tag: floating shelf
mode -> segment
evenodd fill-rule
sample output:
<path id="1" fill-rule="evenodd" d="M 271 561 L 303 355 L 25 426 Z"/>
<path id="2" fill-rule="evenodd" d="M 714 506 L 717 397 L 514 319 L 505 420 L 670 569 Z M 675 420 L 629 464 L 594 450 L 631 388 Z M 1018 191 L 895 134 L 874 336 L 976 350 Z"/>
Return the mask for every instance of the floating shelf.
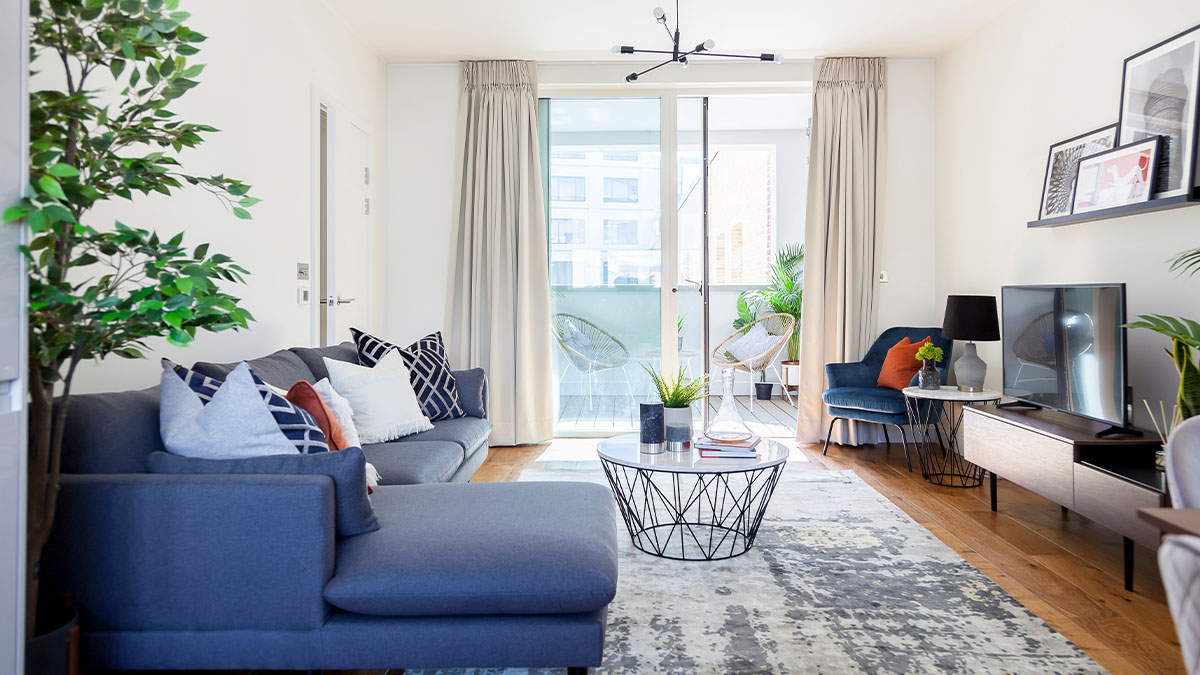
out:
<path id="1" fill-rule="evenodd" d="M 1028 228 L 1047 227 L 1056 227 L 1064 225 L 1116 218 L 1137 214 L 1171 209 L 1200 204 L 1200 197 L 1189 195 L 1175 196 L 1084 213 L 1066 215 L 1027 222 Z"/>

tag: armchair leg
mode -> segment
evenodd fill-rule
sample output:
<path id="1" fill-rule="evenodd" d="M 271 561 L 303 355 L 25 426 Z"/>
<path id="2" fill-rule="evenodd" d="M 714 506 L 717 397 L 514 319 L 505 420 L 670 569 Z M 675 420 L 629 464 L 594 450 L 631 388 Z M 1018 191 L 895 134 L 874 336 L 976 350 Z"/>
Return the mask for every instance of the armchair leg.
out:
<path id="1" fill-rule="evenodd" d="M 827 455 L 828 447 L 830 438 L 834 425 L 840 418 L 835 417 L 831 419 L 831 421 L 827 433 L 825 441 L 822 456 Z"/>
<path id="2" fill-rule="evenodd" d="M 588 675 L 590 668 L 586 667 L 567 667 L 567 675 Z"/>
<path id="3" fill-rule="evenodd" d="M 885 423 L 883 426 L 882 424 L 883 433 L 885 437 L 885 441 L 887 449 L 890 450 L 892 444 L 888 432 L 888 427 Z"/>
<path id="4" fill-rule="evenodd" d="M 912 468 L 909 446 L 907 440 L 903 427 L 896 425 L 901 435 L 906 461 L 908 471 L 911 472 Z M 885 429 L 886 431 L 886 424 Z"/>

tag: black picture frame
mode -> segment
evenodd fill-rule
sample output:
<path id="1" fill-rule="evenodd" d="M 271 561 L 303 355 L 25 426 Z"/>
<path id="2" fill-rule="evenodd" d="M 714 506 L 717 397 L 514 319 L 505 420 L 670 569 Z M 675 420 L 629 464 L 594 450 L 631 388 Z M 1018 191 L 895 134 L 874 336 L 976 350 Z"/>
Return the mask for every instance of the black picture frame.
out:
<path id="1" fill-rule="evenodd" d="M 1200 172 L 1197 168 L 1200 157 L 1200 59 L 1200 25 L 1196 25 L 1124 59 L 1117 137 L 1118 146 L 1125 145 L 1157 135 L 1167 136 L 1159 152 L 1161 165 L 1152 199 L 1185 195 L 1195 196 L 1200 194 Z M 1160 130 L 1153 124 L 1135 124 L 1132 119 L 1132 93 L 1130 89 L 1131 69 L 1150 64 L 1150 60 L 1163 59 L 1190 41 L 1193 52 L 1188 72 L 1182 72 L 1178 78 L 1170 70 L 1160 74 L 1153 83 L 1157 88 L 1151 90 L 1149 100 L 1143 103 L 1143 108 L 1153 105 L 1162 108 L 1157 116 L 1162 122 Z M 1181 87 L 1187 87 L 1186 96 L 1180 109 L 1176 110 L 1172 102 Z M 1180 136 L 1177 140 L 1170 127 L 1179 125 Z M 1171 172 L 1179 171 L 1178 185 L 1173 186 L 1175 179 Z M 1179 116 L 1177 123 L 1170 117 L 1177 112 Z M 1179 156 L 1179 149 L 1185 151 Z"/>
<path id="2" fill-rule="evenodd" d="M 1150 201 L 1153 197 L 1155 184 L 1162 166 L 1159 160 L 1163 155 L 1164 136 L 1149 137 L 1081 158 L 1077 166 L 1076 193 L 1072 199 L 1072 213 L 1088 213 Z M 1118 203 L 1108 203 L 1090 206 L 1082 211 L 1078 207 L 1078 192 L 1083 172 L 1095 161 L 1109 156 L 1143 152 L 1142 146 L 1150 146 L 1151 154 L 1144 183 L 1146 187 L 1142 195 L 1137 198 Z"/>
<path id="3" fill-rule="evenodd" d="M 1072 213 L 1079 160 L 1083 158 L 1105 149 L 1111 149 L 1117 147 L 1118 123 L 1113 123 L 1052 144 L 1049 148 L 1043 182 L 1043 188 L 1039 205 L 1038 219 L 1068 215 Z M 1107 145 L 1103 145 L 1101 139 L 1107 139 Z M 1065 205 L 1061 202 L 1065 196 Z M 1096 147 L 1098 143 L 1104 147 Z"/>

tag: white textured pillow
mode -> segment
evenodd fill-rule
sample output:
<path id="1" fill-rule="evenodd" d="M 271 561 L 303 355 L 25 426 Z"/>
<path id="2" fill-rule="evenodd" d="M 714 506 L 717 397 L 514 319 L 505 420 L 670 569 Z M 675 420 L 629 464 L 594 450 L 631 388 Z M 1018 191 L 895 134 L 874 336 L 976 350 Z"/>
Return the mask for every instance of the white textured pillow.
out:
<path id="1" fill-rule="evenodd" d="M 755 325 L 745 334 L 729 345 L 728 351 L 740 361 L 746 361 L 754 358 L 764 353 L 779 338 L 768 333 L 761 323 Z"/>
<path id="2" fill-rule="evenodd" d="M 353 409 L 349 401 L 334 389 L 328 378 L 324 378 L 313 385 L 315 390 L 327 406 L 341 429 L 343 435 L 349 446 L 362 447 L 359 435 L 353 421 Z"/>
<path id="3" fill-rule="evenodd" d="M 329 372 L 329 380 L 335 390 L 349 401 L 352 411 L 353 422 L 362 443 L 379 443 L 432 429 L 434 424 L 425 416 L 417 399 L 409 378 L 409 372 L 400 353 L 390 349 L 373 368 L 327 358 L 323 359 Z"/>
<path id="4" fill-rule="evenodd" d="M 242 362 L 231 372 L 206 405 L 171 368 L 164 369 L 161 379 L 160 398 L 160 431 L 165 449 L 174 454 L 201 459 L 241 459 L 269 455 L 298 454 L 297 447 L 282 432 L 253 379 L 246 363 Z"/>

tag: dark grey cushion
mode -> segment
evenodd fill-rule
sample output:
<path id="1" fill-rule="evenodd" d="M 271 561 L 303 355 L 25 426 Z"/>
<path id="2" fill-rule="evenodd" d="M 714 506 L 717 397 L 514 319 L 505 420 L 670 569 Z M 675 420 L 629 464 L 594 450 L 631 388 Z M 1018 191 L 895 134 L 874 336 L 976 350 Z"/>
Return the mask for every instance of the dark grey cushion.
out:
<path id="1" fill-rule="evenodd" d="M 433 441 L 452 441 L 462 448 L 464 458 L 487 441 L 492 429 L 491 423 L 484 419 L 468 416 L 460 418 L 439 421 L 434 423 L 433 429 L 397 439 L 397 443 Z"/>
<path id="2" fill-rule="evenodd" d="M 368 497 L 364 453 L 358 448 L 347 448 L 341 451 L 310 454 L 274 455 L 234 460 L 215 460 L 184 457 L 162 452 L 151 453 L 148 462 L 150 472 L 161 474 L 248 474 L 327 475 L 333 479 L 335 492 L 336 528 L 338 536 L 349 536 L 372 532 L 379 529 L 379 522 Z"/>
<path id="3" fill-rule="evenodd" d="M 463 462 L 464 457 L 462 447 L 452 442 L 418 442 L 410 443 L 390 442 L 378 444 L 368 444 L 363 449 L 368 462 L 375 466 L 380 475 L 380 485 L 405 485 L 447 482 Z"/>
<path id="4" fill-rule="evenodd" d="M 289 350 L 283 349 L 264 357 L 247 361 L 252 372 L 265 382 L 285 390 L 290 388 L 295 382 L 303 380 L 315 382 L 312 372 L 296 354 Z M 205 362 L 198 362 L 193 365 L 192 370 L 223 382 L 228 375 L 240 362 L 220 364 Z"/>
<path id="5" fill-rule="evenodd" d="M 479 418 L 487 418 L 487 381 L 486 372 L 481 368 L 452 371 L 458 391 L 460 402 L 466 415 Z"/>
<path id="6" fill-rule="evenodd" d="M 322 358 L 328 358 L 355 364 L 359 363 L 357 351 L 353 342 L 347 341 L 337 345 L 317 348 L 299 347 L 294 347 L 290 350 L 302 360 L 312 373 L 314 377 L 314 382 L 328 377 L 328 371 Z"/>
<path id="7" fill-rule="evenodd" d="M 65 473 L 143 473 L 147 471 L 146 458 L 151 452 L 164 450 L 159 429 L 159 386 L 143 390 L 94 394 L 74 395 L 70 397 L 64 433 L 61 470 Z"/>
<path id="8" fill-rule="evenodd" d="M 616 516 L 611 490 L 598 484 L 529 482 L 422 485 L 379 487 L 373 498 L 382 525 L 379 531 L 338 541 L 335 574 L 325 588 L 325 598 L 334 606 L 349 612 L 381 616 L 556 614 L 590 612 L 606 606 L 615 595 L 618 574 Z"/>

